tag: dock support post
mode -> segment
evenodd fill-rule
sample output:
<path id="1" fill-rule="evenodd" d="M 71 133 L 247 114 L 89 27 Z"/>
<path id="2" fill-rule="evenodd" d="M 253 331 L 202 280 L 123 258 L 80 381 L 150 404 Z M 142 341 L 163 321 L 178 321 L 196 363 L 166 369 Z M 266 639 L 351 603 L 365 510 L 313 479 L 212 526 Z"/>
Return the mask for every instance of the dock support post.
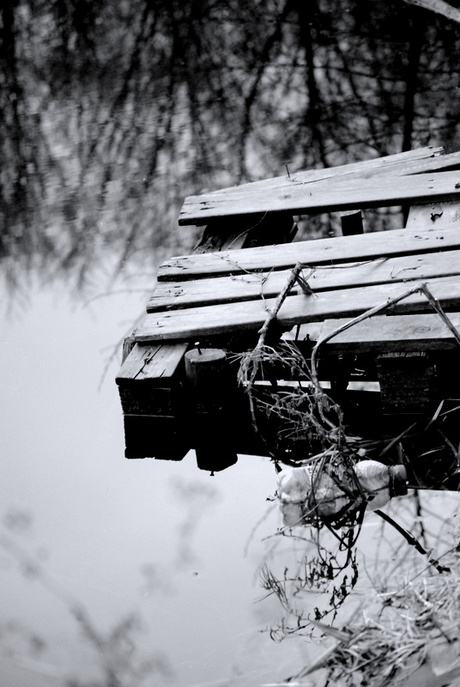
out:
<path id="1" fill-rule="evenodd" d="M 219 349 L 196 347 L 185 354 L 185 367 L 186 377 L 190 387 L 193 404 L 192 411 L 193 415 L 192 424 L 198 468 L 213 472 L 222 470 L 236 463 L 238 458 L 233 446 L 228 409 L 228 396 L 231 392 L 231 382 L 226 351 Z"/>
<path id="2" fill-rule="evenodd" d="M 355 235 L 364 233 L 363 223 L 362 212 L 361 210 L 354 210 L 341 213 L 340 218 L 341 221 L 342 235 L 345 236 Z"/>

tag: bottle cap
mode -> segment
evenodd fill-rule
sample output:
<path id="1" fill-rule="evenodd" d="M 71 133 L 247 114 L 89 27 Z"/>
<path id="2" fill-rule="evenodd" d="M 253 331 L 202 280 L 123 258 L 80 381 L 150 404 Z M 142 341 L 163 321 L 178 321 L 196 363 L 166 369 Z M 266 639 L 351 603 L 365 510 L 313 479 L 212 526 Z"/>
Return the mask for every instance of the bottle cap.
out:
<path id="1" fill-rule="evenodd" d="M 395 465 L 389 467 L 390 485 L 390 494 L 393 498 L 393 496 L 403 495 L 407 494 L 408 490 L 407 485 L 407 471 L 405 465 Z"/>

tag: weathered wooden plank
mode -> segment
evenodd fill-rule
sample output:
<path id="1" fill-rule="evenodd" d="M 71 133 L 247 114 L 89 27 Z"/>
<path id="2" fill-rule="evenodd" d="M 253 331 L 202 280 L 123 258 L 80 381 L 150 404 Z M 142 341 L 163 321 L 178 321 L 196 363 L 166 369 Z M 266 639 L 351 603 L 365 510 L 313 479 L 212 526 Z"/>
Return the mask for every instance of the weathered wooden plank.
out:
<path id="1" fill-rule="evenodd" d="M 183 357 L 189 345 L 182 343 L 177 344 L 143 345 L 135 344 L 130 353 L 124 362 L 116 379 L 119 389 L 121 405 L 125 414 L 132 414 L 155 416 L 166 415 L 173 416 L 180 415 L 183 411 L 183 404 L 184 396 L 181 375 L 183 364 Z"/>
<path id="2" fill-rule="evenodd" d="M 317 184 L 356 179 L 368 179 L 372 177 L 395 176 L 400 176 L 458 169 L 460 165 L 460 152 L 443 155 L 441 148 L 436 148 L 433 153 L 429 154 L 430 149 L 422 149 L 335 167 L 302 171 L 269 179 L 212 191 L 210 195 L 221 195 L 229 197 L 235 194 L 247 193 L 249 197 L 257 190 L 275 190 L 285 186 L 287 182 L 297 184 L 313 183 Z"/>
<path id="3" fill-rule="evenodd" d="M 384 256 L 400 256 L 418 253 L 426 253 L 456 248 L 460 248 L 460 224 L 438 228 L 434 226 L 423 229 L 402 229 L 341 237 L 299 242 L 277 246 L 265 246 L 232 251 L 174 257 L 164 262 L 160 267 L 158 273 L 158 280 L 179 280 L 200 278 L 213 275 L 238 274 L 249 272 L 288 268 L 300 261 L 306 265 L 317 265 L 366 260 Z"/>
<path id="4" fill-rule="evenodd" d="M 236 191 L 239 192 L 244 191 L 251 195 L 254 191 L 277 189 L 285 185 L 289 177 L 297 183 L 306 183 L 326 181 L 338 178 L 357 176 L 364 178 L 371 175 L 390 174 L 395 173 L 411 164 L 416 164 L 425 162 L 429 165 L 441 158 L 449 163 L 449 155 L 444 155 L 444 147 L 429 146 L 409 151 L 331 167 L 293 172 L 288 174 L 212 191 L 210 195 L 229 195 Z M 432 171 L 431 167 L 423 167 L 420 171 Z"/>
<path id="5" fill-rule="evenodd" d="M 324 344 L 330 352 L 356 352 L 382 351 L 443 350 L 447 348 L 459 349 L 452 333 L 438 315 L 430 314 L 377 316 L 363 321 L 342 332 Z M 323 323 L 314 325 L 301 325 L 296 333 L 296 338 L 300 340 L 308 338 L 315 340 L 326 336 L 349 321 L 349 317 L 337 319 L 327 319 Z M 455 327 L 460 330 L 460 312 L 449 313 L 449 318 Z"/>
<path id="6" fill-rule="evenodd" d="M 428 254 L 417 254 L 389 259 L 385 258 L 363 263 L 345 263 L 339 266 L 318 266 L 312 269 L 306 268 L 303 272 L 303 276 L 314 291 L 360 286 L 460 274 L 460 249 Z M 289 271 L 283 270 L 261 273 L 250 273 L 231 276 L 173 282 L 162 281 L 158 283 L 147 304 L 147 312 L 151 312 L 227 302 L 235 302 L 264 297 L 274 297 L 281 291 L 288 279 Z M 292 295 L 301 293 L 301 286 L 297 286 L 291 291 Z"/>
<path id="7" fill-rule="evenodd" d="M 252 330 L 260 328 L 266 319 L 268 310 L 274 306 L 275 299 L 262 299 L 242 302 L 199 307 L 148 314 L 141 323 L 136 332 L 136 341 L 143 342 L 182 340 L 228 333 L 234 330 Z M 391 283 L 384 286 L 372 286 L 320 292 L 311 296 L 304 295 L 290 296 L 285 300 L 277 318 L 279 325 L 287 329 L 295 325 L 333 317 L 344 317 L 355 316 L 392 298 L 401 296 L 409 289 L 406 283 Z M 460 279 L 455 276 L 430 280 L 426 280 L 430 288 L 441 303 L 452 308 L 460 307 Z M 425 297 L 419 294 L 414 294 L 393 308 L 394 312 L 416 312 L 420 310 L 429 311 L 430 307 Z"/>
<path id="8" fill-rule="evenodd" d="M 433 172 L 449 171 L 459 169 L 460 165 L 460 152 L 455 152 L 445 155 L 441 155 L 424 159 L 413 159 L 407 162 L 402 160 L 391 168 L 390 167 L 375 171 L 374 176 L 379 176 L 383 174 L 388 175 L 399 175 L 397 176 L 414 175 Z"/>
<path id="9" fill-rule="evenodd" d="M 179 224 L 184 224 L 208 221 L 212 218 L 262 212 L 276 212 L 287 211 L 298 214 L 325 212 L 397 205 L 416 202 L 420 203 L 460 196 L 460 171 L 446 171 L 444 172 L 419 174 L 412 176 L 404 176 L 404 184 L 399 177 L 383 177 L 336 182 L 328 184 L 297 183 L 290 178 L 283 186 L 277 189 L 253 191 L 249 196 L 245 191 L 239 193 L 235 192 L 230 195 L 215 195 L 190 196 L 185 201 L 179 217 Z"/>
<path id="10" fill-rule="evenodd" d="M 423 227 L 429 225 L 443 226 L 455 223 L 460 223 L 460 202 L 458 201 L 445 201 L 412 206 L 409 211 L 406 226 L 409 228 Z"/>
<path id="11" fill-rule="evenodd" d="M 187 349 L 187 344 L 182 343 L 178 344 L 165 344 L 157 346 L 143 346 L 136 344 L 124 362 L 116 378 L 117 385 L 125 385 L 135 381 L 139 382 L 144 380 L 148 380 L 152 384 L 156 382 L 159 386 L 169 386 L 173 377 L 177 374 L 179 366 Z"/>

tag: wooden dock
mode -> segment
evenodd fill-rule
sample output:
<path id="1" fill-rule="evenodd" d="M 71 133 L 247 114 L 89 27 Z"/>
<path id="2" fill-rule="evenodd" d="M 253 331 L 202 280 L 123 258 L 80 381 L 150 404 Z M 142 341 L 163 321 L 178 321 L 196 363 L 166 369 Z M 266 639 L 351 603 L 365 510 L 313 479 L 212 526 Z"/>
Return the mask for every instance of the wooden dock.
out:
<path id="1" fill-rule="evenodd" d="M 448 400 L 459 396 L 460 312 L 460 153 L 445 155 L 442 149 L 432 147 L 335 168 L 307 171 L 186 198 L 178 224 L 204 225 L 203 238 L 194 254 L 170 258 L 159 268 L 156 287 L 147 304 L 145 317 L 125 344 L 125 359 L 117 378 L 124 416 L 127 458 L 153 457 L 179 460 L 194 447 L 199 467 L 213 471 L 223 469 L 236 461 L 238 454 L 266 454 L 266 446 L 254 428 L 244 388 L 237 383 L 238 355 L 256 346 L 260 330 L 288 282 L 293 266 L 301 264 L 300 276 L 281 305 L 270 328 L 270 342 L 275 346 L 284 339 L 295 343 L 307 361 L 316 342 L 321 341 L 320 372 L 325 386 L 344 408 L 345 420 L 359 436 L 390 435 L 415 422 L 427 422 L 444 402 L 458 425 L 456 406 Z M 320 212 L 341 212 L 344 236 L 293 242 L 296 217 Z M 369 208 L 399 205 L 408 209 L 407 226 L 377 233 L 363 233 L 362 214 Z M 306 448 L 297 442 L 286 450 L 292 456 Z M 371 311 L 376 313 L 349 327 L 346 323 Z"/>

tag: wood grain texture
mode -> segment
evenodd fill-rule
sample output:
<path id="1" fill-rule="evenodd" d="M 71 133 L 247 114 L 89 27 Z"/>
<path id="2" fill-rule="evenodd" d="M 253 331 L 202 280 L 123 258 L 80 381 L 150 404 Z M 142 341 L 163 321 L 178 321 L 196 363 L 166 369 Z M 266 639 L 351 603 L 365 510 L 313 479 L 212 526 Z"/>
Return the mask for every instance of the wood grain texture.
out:
<path id="1" fill-rule="evenodd" d="M 430 278 L 460 274 L 460 249 L 428 254 L 417 254 L 389 259 L 383 258 L 363 263 L 345 263 L 339 266 L 321 265 L 311 269 L 305 268 L 301 274 L 315 292 L 325 290 Z M 228 302 L 236 302 L 265 297 L 274 297 L 282 290 L 289 276 L 289 270 L 262 272 L 176 282 L 159 282 L 149 300 L 146 312 L 152 312 Z M 301 287 L 296 285 L 292 291 L 292 295 L 301 293 Z"/>
<path id="2" fill-rule="evenodd" d="M 413 176 L 395 177 L 380 176 L 362 180 L 353 179 L 333 182 L 334 184 L 297 182 L 291 176 L 281 188 L 266 190 L 255 190 L 250 194 L 244 191 L 231 193 L 231 195 L 215 194 L 188 197 L 185 201 L 179 216 L 179 224 L 202 222 L 219 217 L 245 215 L 263 212 L 283 212 L 287 211 L 297 214 L 315 213 L 389 206 L 407 203 L 423 203 L 431 200 L 452 199 L 460 195 L 460 171 L 445 171 L 443 172 L 418 174 Z"/>
<path id="3" fill-rule="evenodd" d="M 405 169 L 410 165 L 416 165 L 416 170 L 420 171 L 420 164 L 429 166 L 421 168 L 421 171 L 432 171 L 431 164 L 443 164 L 436 162 L 441 159 L 446 160 L 449 165 L 449 155 L 444 155 L 443 147 L 428 146 L 414 150 L 333 167 L 292 172 L 288 175 L 287 173 L 279 176 L 215 190 L 205 195 L 222 195 L 227 196 L 235 192 L 239 193 L 244 192 L 251 194 L 255 191 L 277 189 L 285 185 L 291 176 L 297 182 L 306 183 L 326 181 L 338 178 L 357 176 L 364 178 L 377 174 L 388 174 L 397 173 L 398 169 Z"/>
<path id="4" fill-rule="evenodd" d="M 335 352 L 363 352 L 383 350 L 387 351 L 442 350 L 447 348 L 458 349 L 458 345 L 450 331 L 437 314 L 430 314 L 378 316 L 365 320 L 339 334 L 325 344 L 328 350 Z M 314 340 L 328 335 L 347 322 L 346 317 L 336 319 L 327 319 L 320 325 L 302 325 L 296 333 L 298 339 L 314 338 Z M 449 313 L 449 318 L 456 328 L 460 330 L 460 312 Z"/>
<path id="5" fill-rule="evenodd" d="M 208 276 L 244 274 L 248 272 L 290 268 L 299 261 L 307 265 L 316 265 L 368 260 L 384 256 L 400 256 L 418 253 L 425 253 L 460 248 L 460 223 L 444 227 L 410 228 L 343 237 L 320 239 L 276 246 L 265 246 L 232 251 L 174 257 L 164 262 L 160 267 L 158 273 L 158 280 L 181 280 L 202 278 Z"/>
<path id="6" fill-rule="evenodd" d="M 188 345 L 183 343 L 178 344 L 166 344 L 154 346 L 143 346 L 136 343 L 124 362 L 117 376 L 116 381 L 120 386 L 134 381 L 139 382 L 147 379 L 151 383 L 156 382 L 159 386 L 163 385 L 169 387 L 173 376 L 177 373 L 178 368 L 187 349 Z"/>
<path id="7" fill-rule="evenodd" d="M 260 299 L 238 303 L 228 303 L 148 314 L 137 329 L 135 336 L 138 342 L 146 342 L 182 340 L 229 333 L 233 330 L 258 330 L 266 319 L 268 310 L 274 306 L 275 299 Z M 286 299 L 278 315 L 277 320 L 281 327 L 288 329 L 295 325 L 335 317 L 353 317 L 384 303 L 389 299 L 400 296 L 408 290 L 408 285 L 403 283 L 381 285 L 320 292 L 312 296 L 300 295 L 291 296 Z M 460 278 L 453 276 L 425 281 L 441 304 L 453 308 L 460 307 Z M 393 307 L 395 313 L 406 312 L 429 311 L 430 307 L 425 297 L 419 294 L 415 294 Z"/>
<path id="8" fill-rule="evenodd" d="M 423 205 L 415 205 L 410 208 L 406 225 L 409 228 L 432 226 L 440 227 L 451 224 L 460 224 L 460 201 L 448 201 L 428 203 Z"/>
<path id="9" fill-rule="evenodd" d="M 372 177 L 409 175 L 429 172 L 446 171 L 459 168 L 460 162 L 460 153 L 442 154 L 443 148 L 432 148 L 428 147 L 407 152 L 334 167 L 300 171 L 291 174 L 212 191 L 209 195 L 220 195 L 229 197 L 233 194 L 247 193 L 249 195 L 258 190 L 275 190 L 281 188 L 291 181 L 295 183 L 331 183 L 337 181 L 357 179 L 368 179 Z"/>

